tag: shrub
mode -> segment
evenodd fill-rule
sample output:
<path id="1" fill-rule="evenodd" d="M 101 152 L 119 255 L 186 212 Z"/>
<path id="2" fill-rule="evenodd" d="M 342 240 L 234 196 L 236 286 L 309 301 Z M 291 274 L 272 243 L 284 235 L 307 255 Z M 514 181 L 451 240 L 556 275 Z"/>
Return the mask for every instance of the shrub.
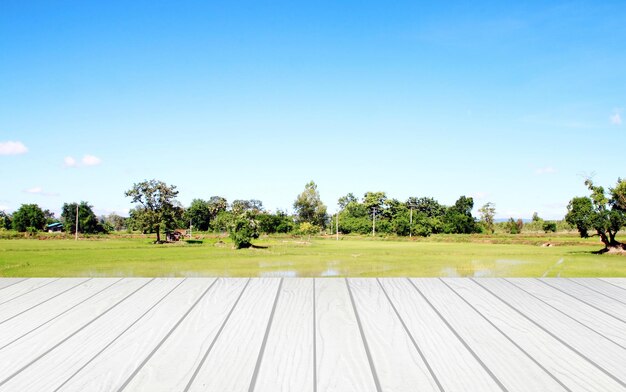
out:
<path id="1" fill-rule="evenodd" d="M 556 222 L 545 222 L 543 225 L 543 229 L 545 233 L 552 232 L 556 232 L 557 230 L 557 226 Z"/>
<path id="2" fill-rule="evenodd" d="M 251 246 L 251 240 L 259 238 L 256 221 L 252 217 L 250 214 L 245 213 L 232 220 L 229 226 L 229 236 L 233 242 L 236 249 L 247 248 Z"/>

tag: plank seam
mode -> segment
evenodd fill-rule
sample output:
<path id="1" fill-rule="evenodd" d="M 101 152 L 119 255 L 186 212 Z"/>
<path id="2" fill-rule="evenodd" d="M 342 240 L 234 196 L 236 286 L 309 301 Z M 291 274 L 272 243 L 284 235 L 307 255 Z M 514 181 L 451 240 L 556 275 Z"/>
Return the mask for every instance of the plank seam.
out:
<path id="1" fill-rule="evenodd" d="M 284 279 L 285 278 L 281 278 L 273 305 L 268 322 L 262 343 L 252 377 L 250 385 L 248 391 L 251 392 L 254 390 L 262 361 L 262 359 L 265 349 L 269 335 L 276 309 Z"/>
<path id="2" fill-rule="evenodd" d="M 455 290 L 447 283 L 443 279 L 439 278 L 440 281 L 445 285 L 453 292 L 471 308 L 493 327 L 503 336 L 508 340 L 518 349 L 523 353 L 533 362 L 553 379 L 566 390 L 571 392 L 571 389 L 564 384 L 554 375 L 542 365 L 503 331 L 498 327 L 481 312 Z"/>
<path id="3" fill-rule="evenodd" d="M 589 286 L 579 283 L 576 279 L 572 279 L 568 278 L 568 280 L 582 287 L 586 288 L 595 292 L 603 296 L 612 300 L 614 300 L 623 304 L 626 305 L 626 303 L 621 300 L 599 291 Z"/>
<path id="4" fill-rule="evenodd" d="M 344 278 L 346 285 L 348 290 L 349 296 L 356 319 L 358 327 L 360 333 L 372 374 L 377 391 L 381 392 L 382 390 L 378 376 L 375 367 L 371 353 L 365 336 L 360 318 L 349 283 L 348 279 Z"/>
<path id="5" fill-rule="evenodd" d="M 234 303 L 233 306 L 226 317 L 223 322 L 207 350 L 204 355 L 186 386 L 183 392 L 187 392 L 191 386 L 193 382 L 197 376 L 200 370 L 207 358 L 211 350 L 215 344 L 221 333 L 244 293 L 249 284 L 251 280 L 249 277 L 237 299 Z"/>
<path id="6" fill-rule="evenodd" d="M 376 279 L 384 294 L 402 325 L 404 329 L 421 358 L 425 364 L 431 376 L 434 380 L 440 391 L 444 392 L 444 389 L 422 351 L 411 333 L 408 328 L 388 294 L 381 282 L 379 278 Z"/>
<path id="7" fill-rule="evenodd" d="M 524 292 L 558 312 L 577 323 L 578 324 L 604 338 L 614 344 L 626 350 L 626 347 L 606 336 L 600 332 L 589 326 L 585 324 L 579 320 L 571 316 L 547 302 L 542 299 L 529 291 L 511 281 L 507 279 L 502 279 L 505 281 L 513 285 Z"/>
<path id="8" fill-rule="evenodd" d="M 313 288 L 312 286 L 313 292 L 313 392 L 317 392 L 317 347 L 316 349 L 317 344 L 317 340 L 316 335 L 317 335 L 316 306 L 316 280 L 317 279 L 313 278 Z"/>
<path id="9" fill-rule="evenodd" d="M 596 309 L 597 310 L 615 319 L 624 323 L 626 323 L 626 321 L 600 308 L 590 303 L 567 292 L 540 279 L 536 279 L 546 285 L 555 289 L 581 302 Z"/>
<path id="10" fill-rule="evenodd" d="M 99 315 L 72 333 L 52 347 L 40 355 L 5 379 L 0 382 L 1 387 L 3 385 L 25 369 L 55 349 L 88 326 L 93 323 L 100 318 L 117 306 L 122 302 L 134 294 L 141 289 L 154 280 L 153 278 L 126 296 Z"/>
<path id="11" fill-rule="evenodd" d="M 59 317 L 75 308 L 85 302 L 104 291 L 109 288 L 121 281 L 124 278 L 121 278 L 116 281 L 81 301 L 50 319 L 41 324 L 20 336 L 8 343 L 1 347 L 0 346 L 0 350 L 4 349 L 18 340 L 35 331 L 43 326 Z"/>
<path id="12" fill-rule="evenodd" d="M 470 278 L 475 283 L 491 294 L 505 304 L 528 320 L 543 330 L 555 339 L 587 361 L 601 371 L 624 387 L 626 387 L 626 383 L 621 380 L 576 349 L 563 340 L 553 333 L 532 319 L 500 297 L 474 279 Z M 518 286 L 512 285 L 516 288 Z"/>
<path id="13" fill-rule="evenodd" d="M 28 279 L 26 278 L 22 278 L 15 281 L 15 282 L 1 288 L 0 289 L 1 290 L 5 289 L 19 283 L 24 281 Z"/>
<path id="14" fill-rule="evenodd" d="M 483 368 L 492 378 L 496 383 L 503 391 L 507 391 L 507 389 L 495 375 L 469 346 L 465 341 L 443 316 L 426 297 L 422 292 L 415 284 L 411 279 L 406 278 L 422 297 L 436 313 L 440 318 L 463 345 L 472 355 Z"/>
<path id="15" fill-rule="evenodd" d="M 164 295 L 155 303 L 126 328 L 113 339 L 103 348 L 77 370 L 61 384 L 53 391 L 55 392 L 59 390 L 81 371 L 92 362 L 96 358 L 116 341 L 125 333 L 137 323 L 148 313 L 164 300 L 168 296 L 188 278 L 184 278 L 175 286 Z"/>
<path id="16" fill-rule="evenodd" d="M 608 283 L 609 284 L 614 287 L 624 290 L 626 290 L 626 287 L 623 287 L 619 285 L 617 285 L 609 281 L 610 280 L 595 278 L 598 280 L 602 282 Z"/>
<path id="17" fill-rule="evenodd" d="M 24 313 L 45 303 L 71 290 L 93 279 L 94 278 L 90 278 L 85 280 L 84 280 L 73 286 L 53 296 L 22 311 L 4 320 L 0 321 L 0 325 Z"/>
<path id="18" fill-rule="evenodd" d="M 205 296 L 216 283 L 219 279 L 214 279 L 213 281 L 192 305 L 187 311 L 161 340 L 158 344 L 127 379 L 117 391 L 123 391 L 127 386 L 143 367 L 153 356 L 160 348 L 163 344 L 171 335 L 191 312 L 197 305 Z"/>
<path id="19" fill-rule="evenodd" d="M 44 287 L 60 279 L 61 278 L 57 278 L 52 280 L 51 281 L 40 286 L 30 290 L 17 296 L 10 299 L 1 303 L 0 304 L 1 305 L 7 303 L 25 295 L 31 293 Z"/>

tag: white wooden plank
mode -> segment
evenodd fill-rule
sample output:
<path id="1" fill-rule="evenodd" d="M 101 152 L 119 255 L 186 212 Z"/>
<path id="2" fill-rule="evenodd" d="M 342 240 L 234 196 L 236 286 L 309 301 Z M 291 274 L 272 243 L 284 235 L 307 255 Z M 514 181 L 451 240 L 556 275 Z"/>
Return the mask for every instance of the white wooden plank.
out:
<path id="1" fill-rule="evenodd" d="M 445 391 L 502 391 L 498 385 L 440 318 L 406 278 L 385 278 L 380 281 L 417 344 L 422 350 L 427 361 L 432 367 L 434 373 Z"/>
<path id="2" fill-rule="evenodd" d="M 502 384 L 509 391 L 553 391 L 566 390 L 530 358 L 460 298 L 440 280 L 429 278 L 411 279 L 416 286 L 470 348 Z"/>
<path id="3" fill-rule="evenodd" d="M 34 290 L 40 289 L 42 287 L 53 282 L 59 278 L 30 278 L 16 284 L 6 287 L 0 291 L 0 305 L 7 303 L 16 299 Z"/>
<path id="4" fill-rule="evenodd" d="M 0 390 L 19 391 L 30 391 L 53 390 L 57 388 L 83 366 L 112 341 L 122 332 L 135 322 L 152 307 L 156 305 L 181 283 L 181 279 L 155 279 L 105 314 L 64 340 L 45 355 L 22 370 L 6 382 Z M 28 349 L 25 345 L 28 341 L 23 339 L 18 346 Z"/>
<path id="5" fill-rule="evenodd" d="M 618 301 L 626 305 L 626 289 L 619 287 L 613 285 L 607 282 L 600 279 L 594 278 L 570 278 L 570 280 L 602 294 Z"/>
<path id="6" fill-rule="evenodd" d="M 66 278 L 53 281 L 37 290 L 31 291 L 19 297 L 19 299 L 13 300 L 0 305 L 0 324 L 5 321 L 9 320 L 24 312 L 35 309 L 48 301 L 54 297 L 75 288 L 82 283 L 88 280 L 88 278 Z"/>
<path id="7" fill-rule="evenodd" d="M 376 279 L 368 278 L 348 279 L 368 345 L 371 351 L 374 365 L 383 391 L 408 391 L 412 390 L 427 391 L 439 391 L 439 387 L 430 372 L 427 365 L 414 345 Z"/>
<path id="8" fill-rule="evenodd" d="M 626 278 L 599 278 L 602 280 L 613 285 L 620 287 L 626 290 Z"/>
<path id="9" fill-rule="evenodd" d="M 559 342 L 543 330 L 503 303 L 469 279 L 442 279 L 458 294 L 520 347 L 556 378 L 572 391 L 623 391 L 623 387 L 592 364 Z M 504 361 L 511 362 L 509 357 Z M 530 281 L 532 279 L 521 279 Z"/>
<path id="10" fill-rule="evenodd" d="M 163 344 L 124 388 L 127 391 L 141 391 L 160 392 L 183 391 L 200 363 L 203 357 L 216 337 L 224 321 L 239 297 L 248 279 L 241 279 L 221 278 Z"/>
<path id="11" fill-rule="evenodd" d="M 361 336 L 356 316 L 354 312 L 345 279 L 324 278 L 315 280 L 316 300 L 316 334 L 317 390 L 322 391 L 335 391 L 339 392 L 362 391 L 376 391 L 376 382 L 367 355 L 363 340 Z"/>
<path id="12" fill-rule="evenodd" d="M 26 280 L 26 278 L 0 278 L 0 290 L 1 290 L 9 286 L 13 285 L 22 281 Z M 0 294 L 0 298 L 2 298 L 1 293 Z"/>
<path id="13" fill-rule="evenodd" d="M 98 278 L 89 280 L 83 283 L 75 289 L 66 292 L 38 307 L 30 310 L 12 319 L 0 324 L 0 349 L 6 345 L 24 335 L 32 332 L 58 317 L 92 296 L 118 282 L 122 279 L 118 278 Z"/>
<path id="14" fill-rule="evenodd" d="M 589 305 L 582 303 L 576 299 L 548 285 L 546 285 L 535 279 L 521 278 L 510 278 L 509 281 L 529 293 L 579 322 L 585 325 L 594 331 L 626 349 L 626 334 L 623 333 L 626 326 L 623 322 L 611 317 Z"/>
<path id="15" fill-rule="evenodd" d="M 501 299 L 520 312 L 555 338 L 579 353 L 583 356 L 626 386 L 626 373 L 623 365 L 626 361 L 626 350 L 602 337 L 568 317 L 558 312 L 511 283 L 500 279 L 481 279 L 475 281 Z"/>
<path id="16" fill-rule="evenodd" d="M 163 339 L 209 288 L 215 278 L 205 279 L 187 279 L 162 301 L 106 348 L 61 387 L 59 391 L 84 391 L 101 392 L 119 390 L 128 378 L 152 352 Z"/>
<path id="17" fill-rule="evenodd" d="M 227 391 L 231 392 L 248 391 L 269 320 L 271 310 L 275 301 L 280 279 L 269 278 L 251 280 L 217 340 L 196 374 L 192 383 L 189 387 L 189 391 Z"/>
<path id="18" fill-rule="evenodd" d="M 314 280 L 305 278 L 284 279 L 274 317 L 254 390 L 256 392 L 297 391 L 304 392 L 314 392 L 314 332 L 314 305 L 313 296 Z"/>
<path id="19" fill-rule="evenodd" d="M 570 295 L 587 304 L 596 308 L 601 311 L 626 323 L 626 305 L 587 288 L 577 284 L 568 279 L 563 279 L 553 278 L 551 279 L 541 279 L 541 281 Z"/>

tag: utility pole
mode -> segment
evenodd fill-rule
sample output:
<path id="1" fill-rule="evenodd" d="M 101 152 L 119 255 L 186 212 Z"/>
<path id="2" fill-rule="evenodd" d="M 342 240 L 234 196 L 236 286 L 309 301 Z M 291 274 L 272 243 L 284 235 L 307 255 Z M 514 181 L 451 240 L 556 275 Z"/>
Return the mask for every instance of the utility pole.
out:
<path id="1" fill-rule="evenodd" d="M 79 211 L 79 203 L 77 203 L 76 210 L 76 214 L 75 231 L 75 241 L 79 240 L 78 239 L 78 233 Z"/>
<path id="2" fill-rule="evenodd" d="M 410 212 L 410 237 L 412 237 L 412 218 L 413 212 L 413 208 L 411 205 Z"/>
<path id="3" fill-rule="evenodd" d="M 191 240 L 192 236 L 192 219 L 190 219 L 189 233 L 189 237 Z"/>
<path id="4" fill-rule="evenodd" d="M 338 230 L 339 218 L 339 210 L 336 214 L 336 239 L 338 242 L 339 238 Z"/>
<path id="5" fill-rule="evenodd" d="M 376 207 L 374 207 L 373 210 L 373 230 L 372 235 L 375 236 L 375 227 L 376 211 Z"/>

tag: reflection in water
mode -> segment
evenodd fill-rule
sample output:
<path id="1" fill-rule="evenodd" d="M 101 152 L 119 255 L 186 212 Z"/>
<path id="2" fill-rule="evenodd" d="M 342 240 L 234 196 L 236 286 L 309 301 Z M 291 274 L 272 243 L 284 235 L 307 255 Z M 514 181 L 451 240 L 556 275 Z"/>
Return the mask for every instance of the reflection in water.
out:
<path id="1" fill-rule="evenodd" d="M 511 276 L 511 272 L 512 268 L 527 263 L 526 261 L 511 259 L 498 259 L 493 262 L 487 263 L 475 260 L 468 264 L 454 267 L 446 267 L 441 270 L 441 276 L 446 277 L 492 277 Z"/>

